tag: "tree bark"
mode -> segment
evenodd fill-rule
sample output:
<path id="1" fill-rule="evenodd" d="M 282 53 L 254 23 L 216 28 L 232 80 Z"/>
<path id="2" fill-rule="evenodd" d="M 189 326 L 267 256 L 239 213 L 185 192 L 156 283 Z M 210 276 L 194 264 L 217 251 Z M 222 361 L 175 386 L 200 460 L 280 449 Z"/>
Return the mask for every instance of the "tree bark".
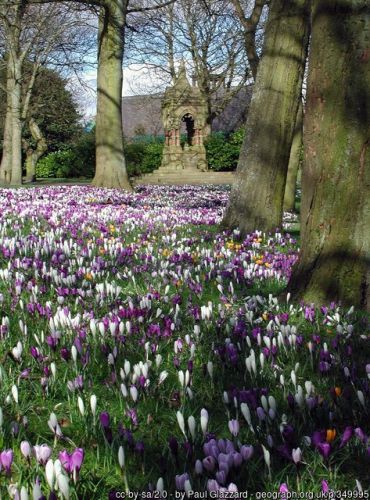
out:
<path id="1" fill-rule="evenodd" d="M 304 141 L 305 155 L 302 179 L 302 252 L 288 287 L 294 297 L 319 304 L 336 301 L 370 310 L 370 79 L 370 50 L 369 46 L 370 10 L 368 0 L 315 0 L 313 8 L 313 27 L 309 66 L 308 95 L 304 129 Z"/>
<path id="2" fill-rule="evenodd" d="M 101 8 L 99 20 L 98 82 L 97 89 L 96 146 L 96 172 L 92 183 L 96 186 L 122 188 L 132 190 L 126 171 L 123 146 L 122 109 L 121 105 L 122 97 L 122 64 L 124 44 L 124 29 L 127 6 L 126 0 L 108 0 L 105 8 Z"/>
<path id="3" fill-rule="evenodd" d="M 232 188 L 229 204 L 224 217 L 223 226 L 232 228 L 239 227 L 243 235 L 254 230 L 271 231 L 281 225 L 284 193 L 290 150 L 301 91 L 307 49 L 309 25 L 308 0 L 271 0 L 269 16 L 266 28 L 263 55 L 258 67 L 258 71 L 247 120 L 245 137 L 238 164 L 235 183 Z"/>
<path id="4" fill-rule="evenodd" d="M 300 166 L 303 135 L 303 104 L 301 100 L 298 109 L 294 132 L 288 167 L 285 189 L 283 208 L 284 211 L 291 212 L 295 211 L 295 197 L 298 171 Z"/>
<path id="5" fill-rule="evenodd" d="M 13 89 L 10 98 L 11 102 L 12 124 L 12 150 L 11 173 L 11 185 L 22 185 L 22 131 L 21 108 L 22 86 L 21 84 L 22 78 L 21 64 L 18 60 L 14 61 L 13 73 L 12 77 L 14 81 Z"/>
<path id="6" fill-rule="evenodd" d="M 6 97 L 7 103 L 6 110 L 6 114 L 4 128 L 3 143 L 3 147 L 1 163 L 0 168 L 0 182 L 4 183 L 9 184 L 11 180 L 12 156 L 12 112 L 11 101 L 10 97 L 13 89 L 13 81 L 11 77 L 11 65 L 12 63 L 10 53 L 9 58 L 7 64 L 7 82 L 6 89 L 7 87 Z"/>
<path id="7" fill-rule="evenodd" d="M 31 148 L 28 144 L 25 145 L 26 157 L 26 162 L 25 160 L 26 168 L 26 181 L 30 182 L 34 182 L 36 179 L 36 165 L 38 161 L 41 157 L 47 150 L 47 142 L 35 120 L 31 118 L 29 122 L 29 128 L 32 136 L 36 143 L 36 149 Z"/>

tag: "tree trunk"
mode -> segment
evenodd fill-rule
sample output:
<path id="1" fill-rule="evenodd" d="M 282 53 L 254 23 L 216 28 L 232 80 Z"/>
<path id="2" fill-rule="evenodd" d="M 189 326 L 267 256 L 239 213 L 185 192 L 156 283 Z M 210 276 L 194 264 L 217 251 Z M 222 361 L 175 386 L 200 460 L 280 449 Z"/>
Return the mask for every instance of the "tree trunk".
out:
<path id="1" fill-rule="evenodd" d="M 266 28 L 263 55 L 258 67 L 258 71 L 247 120 L 245 137 L 237 168 L 236 179 L 231 192 L 230 201 L 224 217 L 223 225 L 232 228 L 239 227 L 243 235 L 254 230 L 271 231 L 281 225 L 284 193 L 290 150 L 301 91 L 307 48 L 309 25 L 308 0 L 271 0 L 269 16 Z"/>
<path id="2" fill-rule="evenodd" d="M 0 168 L 0 182 L 3 183 L 9 184 L 11 180 L 12 156 L 12 113 L 11 100 L 10 98 L 13 88 L 14 81 L 11 77 L 11 56 L 9 55 L 7 66 L 7 82 L 6 86 L 7 88 L 6 97 L 7 103 L 6 110 L 6 114 L 4 126 L 3 147 L 1 163 Z"/>
<path id="3" fill-rule="evenodd" d="M 15 61 L 13 69 L 14 86 L 11 95 L 12 131 L 12 150 L 11 173 L 11 185 L 22 185 L 22 131 L 21 108 L 21 95 L 22 91 L 21 86 L 21 80 L 22 76 L 21 65 L 20 61 Z"/>
<path id="4" fill-rule="evenodd" d="M 284 211 L 293 212 L 295 209 L 295 198 L 297 179 L 301 158 L 302 143 L 303 135 L 303 105 L 301 100 L 298 109 L 294 132 L 288 167 L 285 189 L 284 200 L 283 207 Z"/>
<path id="5" fill-rule="evenodd" d="M 369 44 L 370 16 L 368 0 L 315 0 L 313 10 L 313 27 L 309 66 L 308 95 L 304 129 L 304 141 L 305 155 L 302 179 L 302 252 L 288 286 L 294 297 L 319 304 L 336 301 L 370 310 L 370 150 L 370 51 Z"/>
<path id="6" fill-rule="evenodd" d="M 26 145 L 26 181 L 30 182 L 34 182 L 36 179 L 36 165 L 41 156 L 47 151 L 47 145 L 46 140 L 41 131 L 37 123 L 31 118 L 29 122 L 29 128 L 33 138 L 36 143 L 36 149 L 32 149 L 30 146 Z"/>
<path id="7" fill-rule="evenodd" d="M 125 0 L 109 0 L 106 8 L 101 8 L 99 20 L 98 82 L 97 89 L 96 144 L 96 170 L 93 185 L 102 187 L 132 189 L 126 171 L 123 147 L 122 109 L 121 105 L 122 99 L 122 65 L 124 42 L 124 29 L 127 5 Z"/>

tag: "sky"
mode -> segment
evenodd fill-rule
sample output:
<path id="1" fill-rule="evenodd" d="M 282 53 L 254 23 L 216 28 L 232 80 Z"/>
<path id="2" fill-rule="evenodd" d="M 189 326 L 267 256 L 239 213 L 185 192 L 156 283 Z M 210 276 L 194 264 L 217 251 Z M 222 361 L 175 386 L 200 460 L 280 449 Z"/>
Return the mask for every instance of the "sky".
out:
<path id="1" fill-rule="evenodd" d="M 160 91 L 164 87 L 162 79 L 149 68 L 138 64 L 133 64 L 123 68 L 123 96 L 141 95 Z M 72 78 L 72 91 L 76 94 L 80 109 L 86 122 L 94 118 L 96 113 L 96 96 L 97 74 L 96 69 L 89 69 L 84 73 L 80 79 Z"/>

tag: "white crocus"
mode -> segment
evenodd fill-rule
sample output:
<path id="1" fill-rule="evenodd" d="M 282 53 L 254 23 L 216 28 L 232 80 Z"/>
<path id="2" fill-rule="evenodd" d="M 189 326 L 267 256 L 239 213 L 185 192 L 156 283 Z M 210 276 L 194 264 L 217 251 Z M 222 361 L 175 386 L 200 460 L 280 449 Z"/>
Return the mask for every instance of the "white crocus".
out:
<path id="1" fill-rule="evenodd" d="M 181 411 L 177 411 L 176 415 L 177 417 L 178 424 L 182 433 L 184 434 L 185 438 L 186 438 L 185 428 L 185 424 L 184 417 Z"/>
<path id="2" fill-rule="evenodd" d="M 133 401 L 136 402 L 138 398 L 138 391 L 136 387 L 137 386 L 131 386 L 130 389 L 130 395 Z"/>
<path id="3" fill-rule="evenodd" d="M 95 417 L 97 405 L 97 398 L 95 394 L 92 394 L 90 398 L 90 406 L 93 417 L 94 415 Z"/>
<path id="4" fill-rule="evenodd" d="M 17 405 L 19 401 L 18 389 L 16 385 L 14 384 L 11 389 L 12 395 L 14 400 Z"/>
<path id="5" fill-rule="evenodd" d="M 67 476 L 66 476 L 62 473 L 60 473 L 57 477 L 57 482 L 59 490 L 65 500 L 69 500 L 69 480 Z"/>
<path id="6" fill-rule="evenodd" d="M 22 487 L 20 493 L 20 500 L 29 500 L 29 497 L 27 489 L 23 486 Z"/>
<path id="7" fill-rule="evenodd" d="M 85 408 L 84 403 L 81 397 L 79 395 L 78 398 L 78 406 L 81 416 L 84 416 L 85 412 Z"/>
<path id="8" fill-rule="evenodd" d="M 49 486 L 52 491 L 54 489 L 55 475 L 54 464 L 52 459 L 49 459 L 46 465 L 45 470 L 46 479 Z"/>
<path id="9" fill-rule="evenodd" d="M 118 456 L 118 460 L 120 468 L 123 469 L 125 465 L 125 457 L 123 445 L 119 447 Z"/>
<path id="10" fill-rule="evenodd" d="M 192 415 L 188 417 L 188 427 L 191 435 L 193 439 L 194 440 L 195 440 L 196 430 L 196 422 L 194 416 L 192 416 Z"/>
<path id="11" fill-rule="evenodd" d="M 158 384 L 160 385 L 161 384 L 165 381 L 168 376 L 168 372 L 164 370 L 164 371 L 161 372 L 159 376 L 159 380 Z"/>
<path id="12" fill-rule="evenodd" d="M 207 410 L 203 408 L 201 411 L 201 428 L 204 435 L 206 434 L 207 430 L 208 423 L 209 417 L 208 412 Z"/>

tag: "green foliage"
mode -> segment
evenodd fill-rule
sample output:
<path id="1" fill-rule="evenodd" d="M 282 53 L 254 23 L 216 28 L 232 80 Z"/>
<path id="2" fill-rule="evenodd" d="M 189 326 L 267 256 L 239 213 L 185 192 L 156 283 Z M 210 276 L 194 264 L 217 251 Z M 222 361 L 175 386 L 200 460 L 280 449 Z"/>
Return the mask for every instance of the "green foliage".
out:
<path id="1" fill-rule="evenodd" d="M 71 176 L 76 177 L 82 177 L 93 178 L 95 171 L 96 154 L 95 133 L 95 126 L 93 128 L 80 134 L 80 135 L 71 148 L 74 154 L 74 160 L 71 166 Z"/>
<path id="2" fill-rule="evenodd" d="M 134 138 L 134 142 L 126 144 L 124 150 L 126 161 L 126 165 L 129 176 L 136 176 L 145 173 L 149 173 L 160 167 L 164 142 L 163 137 L 143 136 Z"/>
<path id="3" fill-rule="evenodd" d="M 216 132 L 211 134 L 207 139 L 205 145 L 209 169 L 217 171 L 228 171 L 236 169 L 240 151 L 244 136 L 244 129 L 239 129 L 228 136 L 227 136 L 222 132 Z"/>
<path id="4" fill-rule="evenodd" d="M 36 177 L 38 178 L 69 177 L 71 172 L 71 166 L 76 160 L 74 152 L 71 150 L 65 150 L 50 153 L 39 161 L 36 166 Z"/>
<path id="5" fill-rule="evenodd" d="M 151 143 L 146 146 L 145 151 L 144 157 L 141 166 L 141 173 L 149 173 L 156 169 L 160 167 L 161 163 L 163 148 L 163 143 Z"/>
<path id="6" fill-rule="evenodd" d="M 83 132 L 73 145 L 70 148 L 50 153 L 38 161 L 36 168 L 36 178 L 43 178 L 93 177 L 95 166 L 95 128 L 88 132 Z"/>
<path id="7" fill-rule="evenodd" d="M 142 142 L 137 142 L 131 143 L 125 145 L 124 151 L 126 162 L 126 166 L 128 173 L 129 177 L 140 175 L 141 170 L 140 169 L 145 153 L 146 145 Z"/>

